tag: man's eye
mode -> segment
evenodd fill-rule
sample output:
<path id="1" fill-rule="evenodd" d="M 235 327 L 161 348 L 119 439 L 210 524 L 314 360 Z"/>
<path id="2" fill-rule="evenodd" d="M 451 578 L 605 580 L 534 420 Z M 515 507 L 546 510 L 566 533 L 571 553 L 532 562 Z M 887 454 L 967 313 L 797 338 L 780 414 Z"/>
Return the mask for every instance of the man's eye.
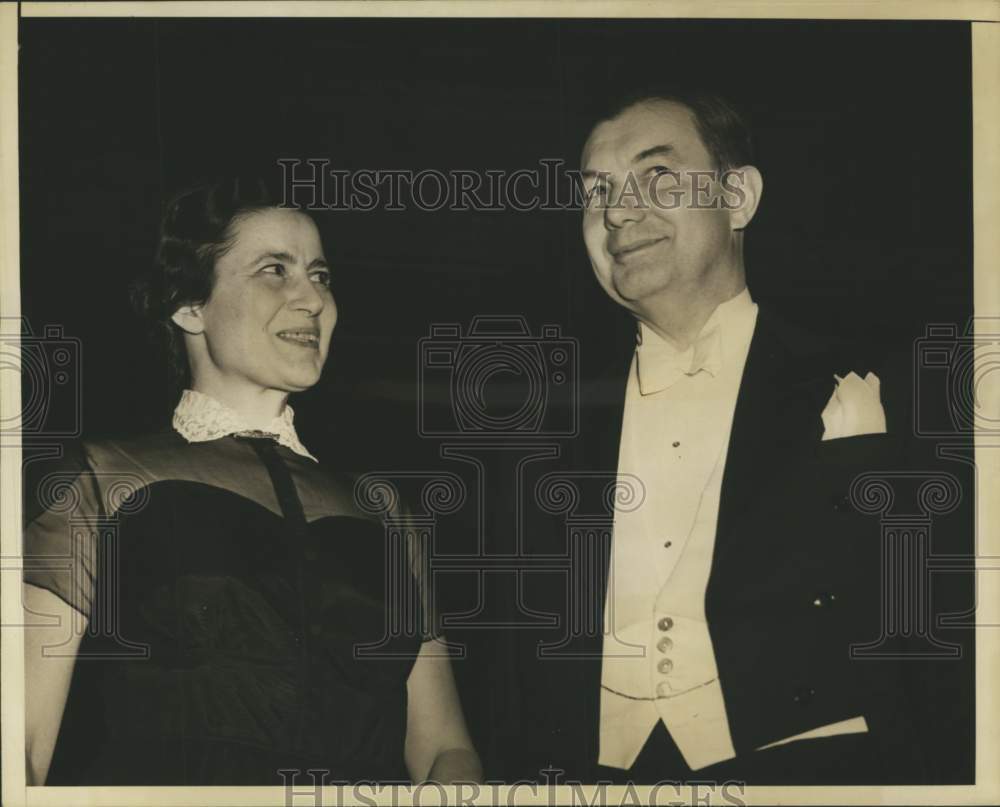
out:
<path id="1" fill-rule="evenodd" d="M 588 199 L 592 201 L 598 200 L 602 200 L 608 196 L 608 189 L 606 185 L 602 184 L 598 184 L 591 188 L 588 193 Z"/>
<path id="2" fill-rule="evenodd" d="M 655 176 L 669 175 L 675 177 L 677 176 L 677 172 L 667 166 L 657 165 L 651 167 L 648 171 L 649 174 Z"/>
<path id="3" fill-rule="evenodd" d="M 313 281 L 317 282 L 326 287 L 329 287 L 331 283 L 331 276 L 329 270 L 317 270 L 310 275 Z"/>
<path id="4" fill-rule="evenodd" d="M 283 278 L 288 272 L 283 264 L 271 264 L 261 268 L 259 271 L 266 274 L 272 274 Z"/>

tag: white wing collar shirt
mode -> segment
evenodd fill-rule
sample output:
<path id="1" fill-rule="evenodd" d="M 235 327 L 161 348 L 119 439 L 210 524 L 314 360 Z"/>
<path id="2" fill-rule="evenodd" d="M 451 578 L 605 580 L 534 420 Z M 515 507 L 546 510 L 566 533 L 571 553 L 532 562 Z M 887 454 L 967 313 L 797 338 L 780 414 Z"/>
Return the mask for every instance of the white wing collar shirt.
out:
<path id="1" fill-rule="evenodd" d="M 626 388 L 618 471 L 639 478 L 646 491 L 640 507 L 615 512 L 612 554 L 606 603 L 600 719 L 600 764 L 625 769 L 631 767 L 658 720 L 662 720 L 691 770 L 735 757 L 704 607 L 714 545 L 722 478 L 737 395 L 758 311 L 747 289 L 717 307 L 688 350 L 680 351 L 640 322 L 635 353 Z"/>
<path id="2" fill-rule="evenodd" d="M 658 720 L 662 720 L 690 769 L 697 770 L 735 756 L 704 605 L 714 549 L 723 475 L 736 401 L 758 313 L 747 289 L 717 307 L 687 351 L 680 351 L 640 323 L 636 350 L 626 387 L 618 472 L 639 478 L 646 494 L 639 508 L 616 509 L 605 613 L 605 637 L 602 665 L 599 764 L 628 770 L 632 766 Z M 858 716 L 767 744 L 763 748 L 809 738 L 868 731 L 864 716 Z"/>
<path id="3" fill-rule="evenodd" d="M 185 389 L 174 412 L 172 423 L 174 429 L 188 442 L 204 442 L 231 435 L 243 435 L 248 434 L 273 437 L 278 443 L 298 454 L 317 462 L 300 441 L 294 426 L 294 411 L 291 406 L 286 404 L 280 414 L 274 417 L 264 430 L 252 428 L 239 413 L 210 396 L 191 389 Z"/>

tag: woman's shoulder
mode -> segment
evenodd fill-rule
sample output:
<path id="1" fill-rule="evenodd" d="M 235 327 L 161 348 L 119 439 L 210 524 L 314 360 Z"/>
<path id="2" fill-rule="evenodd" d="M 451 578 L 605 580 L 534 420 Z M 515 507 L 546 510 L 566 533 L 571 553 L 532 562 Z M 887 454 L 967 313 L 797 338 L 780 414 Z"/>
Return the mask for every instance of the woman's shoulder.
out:
<path id="1" fill-rule="evenodd" d="M 63 441 L 53 450 L 37 456 L 24 458 L 24 475 L 26 482 L 36 479 L 55 477 L 67 481 L 79 476 L 108 475 L 137 473 L 152 460 L 177 449 L 176 443 L 179 438 L 175 433 L 157 432 L 149 434 L 119 437 L 99 436 L 77 437 Z"/>
<path id="2" fill-rule="evenodd" d="M 163 429 L 156 431 L 130 435 L 108 436 L 91 436 L 80 440 L 78 450 L 86 459 L 90 467 L 95 470 L 111 470 L 156 465 L 183 452 L 188 443 L 173 429 Z"/>
<path id="3" fill-rule="evenodd" d="M 74 510 L 107 510 L 110 495 L 115 493 L 115 499 L 141 488 L 161 477 L 168 457 L 178 454 L 180 436 L 165 431 L 147 434 L 121 437 L 94 436 L 78 437 L 61 443 L 55 451 L 25 459 L 22 479 L 25 522 L 30 522 L 43 511 L 62 504 Z"/>

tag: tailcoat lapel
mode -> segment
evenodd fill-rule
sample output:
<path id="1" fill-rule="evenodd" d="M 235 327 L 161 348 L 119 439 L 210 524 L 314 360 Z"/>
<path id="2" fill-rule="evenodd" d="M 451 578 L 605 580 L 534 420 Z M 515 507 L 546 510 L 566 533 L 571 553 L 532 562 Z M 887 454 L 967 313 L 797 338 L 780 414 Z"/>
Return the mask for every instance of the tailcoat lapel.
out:
<path id="1" fill-rule="evenodd" d="M 603 645 L 602 617 L 606 592 L 611 543 L 609 529 L 606 535 L 596 531 L 592 534 L 595 544 L 587 549 L 597 564 L 596 574 L 590 578 L 584 589 L 582 606 L 597 617 L 597 630 L 587 631 L 573 640 L 567 660 L 548 665 L 558 673 L 559 685 L 554 696 L 561 700 L 566 744 L 579 749 L 577 759 L 579 776 L 594 778 L 598 755 L 600 687 Z M 635 343 L 633 336 L 614 347 L 612 358 L 601 365 L 601 370 L 581 385 L 580 407 L 581 435 L 571 443 L 566 455 L 568 471 L 593 475 L 598 484 L 581 484 L 579 511 L 592 514 L 606 513 L 607 503 L 601 491 L 617 474 L 625 390 Z M 574 623 L 573 605 L 567 599 L 562 602 L 564 624 Z"/>
<path id="2" fill-rule="evenodd" d="M 618 350 L 597 379 L 585 386 L 583 410 L 587 413 L 582 425 L 584 436 L 578 444 L 583 453 L 575 458 L 575 469 L 596 473 L 601 478 L 610 481 L 617 475 L 626 387 L 634 349 L 634 337 L 632 343 Z M 602 612 L 606 593 L 610 552 L 610 542 L 596 549 L 601 552 L 602 564 L 598 587 L 592 593 L 594 606 Z M 600 494 L 603 484 L 588 486 L 587 493 L 593 500 L 582 503 L 588 513 L 601 513 L 607 506 L 607 500 Z M 600 657 L 603 645 L 603 634 L 599 631 L 585 639 L 586 649 Z M 608 513 L 609 518 L 613 519 L 613 513 Z M 599 675 L 599 662 L 596 666 Z"/>
<path id="3" fill-rule="evenodd" d="M 755 493 L 770 480 L 772 469 L 779 467 L 795 453 L 819 443 L 822 433 L 821 410 L 833 388 L 833 378 L 819 348 L 805 342 L 795 329 L 779 320 L 764 306 L 760 306 L 758 316 L 737 398 L 723 478 L 716 534 L 713 575 L 717 572 L 717 561 L 725 555 L 735 526 L 739 524 L 742 512 L 755 500 Z"/>

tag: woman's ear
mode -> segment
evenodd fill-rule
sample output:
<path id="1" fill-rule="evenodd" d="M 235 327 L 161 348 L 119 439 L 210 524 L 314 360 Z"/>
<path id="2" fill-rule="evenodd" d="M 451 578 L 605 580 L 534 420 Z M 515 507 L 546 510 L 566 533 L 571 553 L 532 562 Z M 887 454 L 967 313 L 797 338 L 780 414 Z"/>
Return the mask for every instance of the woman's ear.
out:
<path id="1" fill-rule="evenodd" d="M 755 166 L 747 165 L 725 172 L 722 182 L 725 199 L 724 204 L 730 211 L 731 226 L 733 230 L 741 230 L 747 227 L 752 219 L 759 204 L 763 189 L 763 180 L 760 172 Z"/>
<path id="2" fill-rule="evenodd" d="M 174 323 L 186 333 L 194 335 L 202 333 L 204 329 L 204 323 L 202 315 L 202 307 L 199 305 L 185 305 L 177 309 L 171 318 Z"/>

